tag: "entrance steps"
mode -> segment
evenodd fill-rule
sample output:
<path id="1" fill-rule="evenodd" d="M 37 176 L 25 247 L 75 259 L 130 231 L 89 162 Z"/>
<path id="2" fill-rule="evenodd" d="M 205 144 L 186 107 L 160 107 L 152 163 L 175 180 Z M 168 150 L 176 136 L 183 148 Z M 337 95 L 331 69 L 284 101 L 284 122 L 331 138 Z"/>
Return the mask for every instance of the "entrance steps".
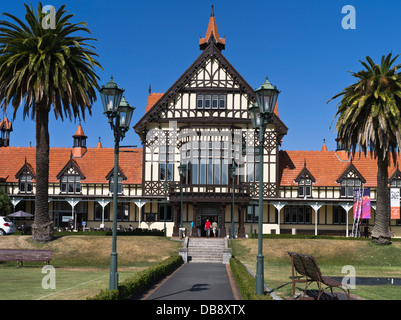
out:
<path id="1" fill-rule="evenodd" d="M 231 248 L 228 248 L 228 238 L 215 238 L 186 238 L 184 242 L 184 248 L 180 248 L 180 255 L 182 256 L 185 263 L 189 262 L 192 263 L 219 263 L 228 264 L 231 257 Z"/>

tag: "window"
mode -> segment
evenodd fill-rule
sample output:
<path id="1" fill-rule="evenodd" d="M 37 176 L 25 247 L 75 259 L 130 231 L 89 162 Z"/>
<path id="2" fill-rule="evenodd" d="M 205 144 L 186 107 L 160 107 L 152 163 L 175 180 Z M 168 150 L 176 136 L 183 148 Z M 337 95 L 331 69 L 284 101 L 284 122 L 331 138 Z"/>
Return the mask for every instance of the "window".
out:
<path id="1" fill-rule="evenodd" d="M 228 151 L 228 143 L 221 141 L 221 137 L 217 137 L 213 136 L 213 141 L 190 141 L 182 145 L 181 155 L 182 163 L 187 164 L 186 182 L 190 184 L 213 185 L 225 185 L 229 184 L 229 162 L 226 157 L 230 155 Z M 191 152 L 186 152 L 191 148 Z"/>
<path id="2" fill-rule="evenodd" d="M 32 177 L 31 175 L 24 174 L 20 176 L 19 181 L 19 192 L 22 193 L 32 193 L 33 190 Z"/>
<path id="3" fill-rule="evenodd" d="M 121 194 L 122 194 L 123 190 L 123 186 L 122 181 L 123 183 L 123 178 L 122 176 L 118 176 L 118 187 L 117 185 L 118 192 L 116 193 Z M 111 176 L 109 182 L 109 191 L 112 195 L 114 192 L 114 176 Z"/>
<path id="4" fill-rule="evenodd" d="M 203 107 L 203 95 L 198 95 L 197 98 L 197 107 L 198 109 L 202 109 Z"/>
<path id="5" fill-rule="evenodd" d="M 344 179 L 341 181 L 340 196 L 343 197 L 353 197 L 354 195 L 354 189 L 362 188 L 361 187 L 361 180 L 357 179 Z"/>
<path id="6" fill-rule="evenodd" d="M 77 175 L 65 175 L 61 177 L 61 183 L 60 185 L 61 193 L 78 194 L 76 193 L 80 194 L 81 192 L 81 177 Z"/>
<path id="7" fill-rule="evenodd" d="M 160 149 L 159 171 L 159 180 L 162 181 L 172 181 L 173 179 L 173 158 L 174 154 L 173 153 L 173 149 L 168 146 L 161 146 Z"/>
<path id="8" fill-rule="evenodd" d="M 254 205 L 253 208 L 253 216 L 252 214 L 252 206 L 248 206 L 247 209 L 247 222 L 251 222 L 256 223 L 260 220 L 258 219 L 259 215 L 259 207 L 258 205 Z M 252 218 L 253 217 L 253 220 Z M 253 230 L 252 231 L 253 233 Z"/>
<path id="9" fill-rule="evenodd" d="M 390 184 L 391 187 L 396 187 L 401 188 L 401 180 L 399 180 L 393 179 Z"/>
<path id="10" fill-rule="evenodd" d="M 311 193 L 312 183 L 311 179 L 306 178 L 302 178 L 300 179 L 299 180 L 298 193 L 298 197 L 311 197 Z"/>
<path id="11" fill-rule="evenodd" d="M 285 207 L 284 216 L 284 223 L 291 224 L 311 224 L 312 218 L 311 206 L 287 206 Z"/>
<path id="12" fill-rule="evenodd" d="M 346 224 L 346 210 L 343 208 L 339 206 L 334 206 L 333 209 L 333 224 Z"/>
<path id="13" fill-rule="evenodd" d="M 259 180 L 259 163 L 260 159 L 259 154 L 259 147 L 255 147 L 247 156 L 247 181 L 250 182 L 258 182 Z M 254 151 L 254 153 L 251 152 Z"/>
<path id="14" fill-rule="evenodd" d="M 226 107 L 226 95 L 222 94 L 218 95 L 219 94 L 208 95 L 210 94 L 198 94 L 197 97 L 196 104 L 196 108 L 199 109 L 225 109 Z"/>
<path id="15" fill-rule="evenodd" d="M 167 203 L 166 210 L 166 221 L 172 221 L 172 206 L 168 204 Z M 159 216 L 159 221 L 164 221 L 164 202 L 163 204 L 159 204 L 159 213 L 158 218 Z"/>
<path id="16" fill-rule="evenodd" d="M 129 203 L 125 203 L 119 202 L 117 206 L 117 221 L 129 221 Z"/>
<path id="17" fill-rule="evenodd" d="M 206 109 L 210 109 L 211 105 L 211 95 L 205 95 L 204 98 L 204 108 Z"/>
<path id="18" fill-rule="evenodd" d="M 219 98 L 219 108 L 221 109 L 225 109 L 226 107 L 226 96 L 224 95 L 220 95 Z"/>
<path id="19" fill-rule="evenodd" d="M 212 107 L 213 109 L 217 109 L 218 107 L 218 95 L 213 95 L 212 98 Z"/>
<path id="20" fill-rule="evenodd" d="M 103 207 L 96 201 L 94 205 L 94 220 L 99 221 L 109 221 L 110 219 L 110 203 L 107 204 L 104 208 L 104 217 L 102 217 L 103 215 Z"/>

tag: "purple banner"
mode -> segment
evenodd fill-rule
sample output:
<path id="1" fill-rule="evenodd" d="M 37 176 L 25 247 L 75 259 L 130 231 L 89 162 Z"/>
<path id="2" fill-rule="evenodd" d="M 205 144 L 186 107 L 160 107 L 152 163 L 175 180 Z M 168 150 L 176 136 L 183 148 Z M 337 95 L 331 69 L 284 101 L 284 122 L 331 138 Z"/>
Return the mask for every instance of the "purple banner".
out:
<path id="1" fill-rule="evenodd" d="M 370 189 L 364 189 L 363 193 L 362 206 L 362 214 L 361 218 L 364 219 L 370 219 L 371 217 L 371 208 L 370 193 Z"/>

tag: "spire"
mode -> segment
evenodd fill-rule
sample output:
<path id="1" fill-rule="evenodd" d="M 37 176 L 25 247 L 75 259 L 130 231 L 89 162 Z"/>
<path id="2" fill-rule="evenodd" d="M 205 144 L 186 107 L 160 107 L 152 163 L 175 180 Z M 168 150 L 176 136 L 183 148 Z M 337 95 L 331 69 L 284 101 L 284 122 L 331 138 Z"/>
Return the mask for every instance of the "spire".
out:
<path id="1" fill-rule="evenodd" d="M 321 151 L 328 151 L 327 147 L 325 143 L 325 139 L 323 139 L 323 145 L 321 149 Z"/>
<path id="2" fill-rule="evenodd" d="M 201 50 L 203 50 L 209 45 L 210 41 L 213 41 L 216 45 L 217 47 L 220 51 L 225 49 L 225 38 L 220 38 L 218 31 L 215 17 L 214 12 L 214 6 L 212 5 L 211 13 L 206 33 L 205 38 L 201 38 L 199 41 L 199 45 Z"/>
<path id="3" fill-rule="evenodd" d="M 100 149 L 101 147 L 102 149 L 101 138 L 102 137 L 99 137 L 99 140 L 96 148 Z"/>

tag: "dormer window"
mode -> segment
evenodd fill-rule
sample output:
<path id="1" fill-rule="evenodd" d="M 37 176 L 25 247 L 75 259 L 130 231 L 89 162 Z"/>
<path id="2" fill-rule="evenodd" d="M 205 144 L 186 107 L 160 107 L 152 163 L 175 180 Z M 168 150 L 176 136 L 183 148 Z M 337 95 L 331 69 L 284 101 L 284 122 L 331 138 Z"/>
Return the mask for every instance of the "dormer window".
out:
<path id="1" fill-rule="evenodd" d="M 299 179 L 298 185 L 298 197 L 311 197 L 312 193 L 311 194 L 312 184 L 312 180 L 307 178 L 301 178 L 303 179 Z"/>
<path id="2" fill-rule="evenodd" d="M 80 169 L 74 159 L 70 159 L 70 160 L 57 176 L 60 181 L 60 192 L 64 194 L 81 194 L 82 190 L 81 185 L 81 180 L 85 179 L 85 177 L 82 173 Z"/>
<path id="3" fill-rule="evenodd" d="M 117 188 L 118 190 L 118 194 L 122 194 L 123 188 L 122 181 L 123 183 L 123 178 L 124 177 L 118 176 L 118 184 Z M 109 185 L 110 186 L 109 189 L 110 193 L 113 194 L 114 192 L 114 176 L 111 176 L 109 182 L 110 180 Z"/>
<path id="4" fill-rule="evenodd" d="M 344 179 L 341 181 L 340 196 L 343 197 L 353 197 L 354 195 L 354 189 L 355 189 L 361 188 L 362 183 L 361 182 L 359 179 Z"/>
<path id="5" fill-rule="evenodd" d="M 22 193 L 32 193 L 33 189 L 32 176 L 28 174 L 24 174 L 20 176 L 19 181 L 19 192 Z"/>
<path id="6" fill-rule="evenodd" d="M 80 194 L 81 192 L 81 177 L 78 175 L 65 175 L 61 177 L 60 186 L 61 193 L 76 194 Z"/>
<path id="7" fill-rule="evenodd" d="M 392 187 L 396 187 L 401 188 L 401 180 L 395 180 L 395 179 L 391 181 L 390 186 Z"/>
<path id="8" fill-rule="evenodd" d="M 25 160 L 25 164 L 22 167 L 18 172 L 15 177 L 19 182 L 19 193 L 32 193 L 33 191 L 33 181 L 31 180 L 35 179 L 34 172 L 33 174 L 34 171 L 31 165 Z"/>
<path id="9" fill-rule="evenodd" d="M 117 188 L 118 192 L 117 190 L 118 195 L 123 193 L 123 180 L 127 180 L 127 178 L 125 175 L 122 171 L 120 167 L 118 167 L 118 176 L 117 181 L 118 185 Z M 106 177 L 106 180 L 109 180 L 109 190 L 110 194 L 114 194 L 114 167 L 108 174 Z"/>
<path id="10" fill-rule="evenodd" d="M 352 163 L 348 166 L 348 167 L 343 173 L 337 181 L 337 183 L 341 183 L 340 192 L 340 197 L 350 198 L 354 196 L 354 189 L 358 189 L 362 187 L 362 184 L 366 182 L 366 181 L 361 174 L 355 167 Z"/>
<path id="11" fill-rule="evenodd" d="M 315 178 L 313 176 L 307 168 L 306 165 L 306 160 L 304 163 L 304 167 L 298 175 L 295 180 L 296 183 L 298 183 L 298 197 L 303 197 L 303 198 L 312 196 L 312 183 L 316 182 Z"/>

